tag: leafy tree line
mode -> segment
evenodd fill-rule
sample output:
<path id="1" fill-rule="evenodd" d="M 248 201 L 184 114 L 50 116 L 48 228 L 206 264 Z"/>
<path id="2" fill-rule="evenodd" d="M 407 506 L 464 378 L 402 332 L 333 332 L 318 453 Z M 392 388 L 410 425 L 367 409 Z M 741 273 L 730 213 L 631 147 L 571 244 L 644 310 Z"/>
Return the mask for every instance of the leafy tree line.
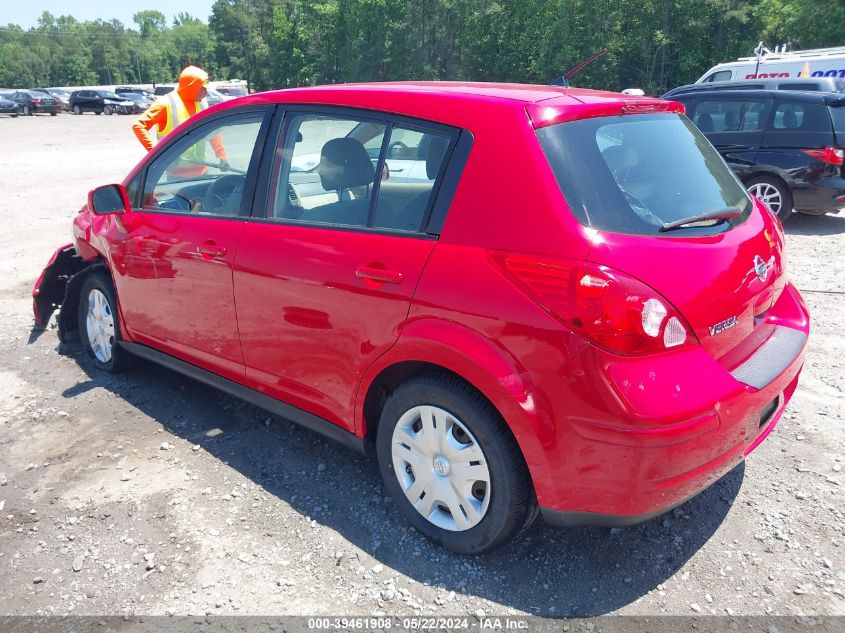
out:
<path id="1" fill-rule="evenodd" d="M 239 77 L 258 90 L 309 84 L 341 82 L 438 79 L 545 83 L 601 48 L 609 53 L 576 76 L 575 85 L 609 89 L 641 87 L 651 94 L 694 80 L 715 63 L 749 55 L 760 38 L 772 46 L 789 42 L 795 49 L 844 45 L 845 3 L 813 0 L 215 0 L 207 23 L 183 13 L 170 25 L 158 11 L 140 11 L 128 27 L 115 20 L 80 22 L 69 16 L 42 15 L 37 26 L 26 31 L 14 25 L 0 28 L 0 85 L 11 86 L 172 82 L 186 63 L 201 65 L 215 78 Z"/>

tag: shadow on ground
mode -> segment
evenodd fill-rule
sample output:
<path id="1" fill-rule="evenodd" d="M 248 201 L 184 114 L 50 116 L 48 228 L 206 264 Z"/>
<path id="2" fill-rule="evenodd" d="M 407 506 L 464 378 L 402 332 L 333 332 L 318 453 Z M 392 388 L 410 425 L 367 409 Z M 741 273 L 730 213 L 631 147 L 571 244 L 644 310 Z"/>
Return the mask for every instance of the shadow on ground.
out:
<path id="1" fill-rule="evenodd" d="M 416 581 L 480 597 L 530 613 L 552 616 L 588 616 L 608 613 L 630 604 L 669 578 L 706 543 L 723 521 L 743 483 L 744 465 L 738 466 L 710 488 L 675 511 L 641 525 L 615 530 L 595 528 L 551 529 L 538 520 L 513 543 L 496 552 L 480 557 L 460 557 L 433 546 L 412 529 L 386 499 L 375 464 L 317 435 L 174 372 L 141 361 L 132 373 L 114 376 L 98 372 L 75 348 L 60 350 L 76 357 L 90 379 L 64 391 L 64 398 L 86 397 L 87 392 L 98 387 L 110 390 L 181 438 L 198 445 L 302 514 L 312 517 L 383 563 Z M 319 462 L 328 466 L 318 473 Z"/>
<path id="2" fill-rule="evenodd" d="M 841 212 L 837 215 L 807 215 L 795 212 L 784 225 L 785 231 L 790 234 L 812 236 L 824 236 L 845 233 L 845 214 Z"/>

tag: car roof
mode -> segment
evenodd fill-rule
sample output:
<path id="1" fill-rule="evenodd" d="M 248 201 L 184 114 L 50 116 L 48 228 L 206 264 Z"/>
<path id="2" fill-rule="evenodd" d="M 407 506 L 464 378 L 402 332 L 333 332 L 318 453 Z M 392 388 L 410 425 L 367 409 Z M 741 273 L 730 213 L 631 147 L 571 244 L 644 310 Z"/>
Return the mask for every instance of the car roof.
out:
<path id="1" fill-rule="evenodd" d="M 682 101 L 689 98 L 708 97 L 717 97 L 727 99 L 776 98 L 780 101 L 789 101 L 815 103 L 823 103 L 827 105 L 836 104 L 836 105 L 845 104 L 845 95 L 837 93 L 821 92 L 810 92 L 764 89 L 749 89 L 747 90 L 702 90 L 671 96 L 672 100 Z"/>
<path id="2" fill-rule="evenodd" d="M 815 92 L 828 90 L 834 92 L 838 92 L 845 88 L 845 81 L 839 78 L 827 77 L 802 77 L 800 78 L 766 78 L 724 81 L 708 83 L 697 83 L 678 86 L 664 93 L 663 98 L 672 98 L 677 95 L 685 93 L 711 90 L 713 91 L 740 90 L 744 87 L 754 90 L 753 86 L 775 87 L 783 84 L 796 85 L 805 84 Z"/>
<path id="3" fill-rule="evenodd" d="M 545 85 L 471 82 L 386 82 L 378 83 L 340 84 L 286 89 L 248 95 L 211 106 L 215 111 L 252 105 L 278 103 L 348 107 L 385 112 L 430 120 L 465 127 L 471 127 L 468 123 L 480 109 L 487 109 L 492 113 L 504 109 L 524 115 L 525 109 L 552 106 L 571 112 L 570 118 L 579 118 L 584 105 L 594 110 L 606 107 L 617 109 L 636 102 L 653 103 L 661 101 L 652 97 L 639 97 L 610 92 Z M 471 113 L 465 112 L 467 106 L 471 106 Z"/>

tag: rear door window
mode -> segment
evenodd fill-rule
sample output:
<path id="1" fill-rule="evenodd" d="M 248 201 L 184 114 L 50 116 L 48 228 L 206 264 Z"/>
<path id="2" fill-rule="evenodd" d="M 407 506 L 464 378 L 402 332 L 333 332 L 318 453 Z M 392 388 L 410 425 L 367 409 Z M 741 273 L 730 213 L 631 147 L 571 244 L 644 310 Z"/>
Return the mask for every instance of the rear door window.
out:
<path id="1" fill-rule="evenodd" d="M 763 141 L 763 147 L 802 148 L 824 147 L 833 144 L 833 131 L 828 107 L 824 103 L 816 102 L 790 100 L 788 94 L 775 102 Z"/>
<path id="2" fill-rule="evenodd" d="M 710 143 L 687 118 L 672 114 L 649 114 L 594 118 L 557 124 L 539 129 L 537 135 L 570 209 L 579 221 L 589 227 L 621 233 L 645 235 L 664 235 L 660 230 L 665 224 L 708 213 L 736 210 L 740 214 L 728 222 L 708 221 L 667 235 L 720 232 L 747 219 L 752 206 L 747 192 Z"/>
<path id="3" fill-rule="evenodd" d="M 697 127 L 706 134 L 728 132 L 755 132 L 763 130 L 764 116 L 766 108 L 766 101 L 753 99 L 701 99 L 696 107 L 692 118 Z"/>
<path id="4" fill-rule="evenodd" d="M 306 113 L 292 113 L 286 120 L 286 130 L 274 172 L 272 218 L 314 224 L 409 232 L 423 232 L 426 218 L 433 202 L 452 135 L 445 131 L 386 120 Z"/>

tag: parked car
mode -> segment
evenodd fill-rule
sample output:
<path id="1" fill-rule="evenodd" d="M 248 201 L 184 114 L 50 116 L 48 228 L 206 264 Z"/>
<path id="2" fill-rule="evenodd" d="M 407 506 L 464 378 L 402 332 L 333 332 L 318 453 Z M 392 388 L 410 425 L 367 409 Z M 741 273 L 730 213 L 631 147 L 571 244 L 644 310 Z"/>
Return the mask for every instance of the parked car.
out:
<path id="1" fill-rule="evenodd" d="M 213 88 L 207 88 L 207 95 L 206 100 L 209 106 L 214 105 L 221 102 L 229 100 L 233 98 L 220 92 Z"/>
<path id="2" fill-rule="evenodd" d="M 662 98 L 667 99 L 674 98 L 680 95 L 702 91 L 727 90 L 754 90 L 758 89 L 845 93 L 845 79 L 830 77 L 814 77 L 810 78 L 781 78 L 728 81 L 720 81 L 712 83 L 700 83 L 685 85 L 674 88 L 663 95 Z"/>
<path id="3" fill-rule="evenodd" d="M 78 115 L 88 112 L 93 112 L 96 114 L 104 114 L 109 115 L 117 113 L 127 114 L 133 112 L 135 108 L 135 104 L 131 101 L 124 98 L 111 91 L 105 90 L 80 90 L 72 93 L 70 97 L 70 106 L 73 113 Z"/>
<path id="4" fill-rule="evenodd" d="M 121 97 L 134 103 L 133 104 L 132 113 L 138 114 L 143 112 L 153 103 L 153 99 L 139 93 L 124 92 L 120 94 Z"/>
<path id="5" fill-rule="evenodd" d="M 845 205 L 845 94 L 759 90 L 753 91 L 730 91 L 699 91 L 672 97 L 686 106 L 688 115 L 716 148 L 749 190 L 772 209 L 785 222 L 794 210 L 811 215 L 837 211 Z"/>
<path id="6" fill-rule="evenodd" d="M 12 118 L 17 117 L 20 112 L 20 108 L 17 103 L 1 96 L 0 97 L 0 114 L 6 115 L 10 115 Z"/>
<path id="7" fill-rule="evenodd" d="M 48 94 L 60 102 L 63 111 L 69 111 L 70 107 L 69 102 L 70 92 L 61 88 L 37 88 L 37 90 Z"/>
<path id="8" fill-rule="evenodd" d="M 746 191 L 676 102 L 589 91 L 503 84 L 415 83 L 315 87 L 254 94 L 192 116 L 142 159 L 122 183 L 96 187 L 74 222 L 75 242 L 57 250 L 33 290 L 36 325 L 43 327 L 59 303 L 58 332 L 63 341 L 78 335 L 89 362 L 103 371 L 121 371 L 138 355 L 204 381 L 373 456 L 397 508 L 418 531 L 452 551 L 485 552 L 511 539 L 540 512 L 548 523 L 623 525 L 640 522 L 681 504 L 737 465 L 772 431 L 796 389 L 809 329 L 808 309 L 785 271 L 783 230 L 775 217 Z M 425 178 L 403 178 L 390 171 L 391 151 L 401 160 L 425 162 Z M 226 149 L 227 161 L 218 165 L 207 145 Z M 375 167 L 367 147 L 379 146 Z"/>
<path id="9" fill-rule="evenodd" d="M 233 97 L 238 97 L 247 95 L 248 93 L 246 89 L 242 87 L 238 86 L 217 86 L 215 89 L 222 94 L 226 96 Z"/>
<path id="10" fill-rule="evenodd" d="M 152 100 L 154 97 L 153 93 L 142 88 L 134 87 L 129 87 L 125 86 L 123 87 L 117 87 L 114 92 L 119 95 L 122 96 L 130 94 L 139 94 Z"/>
<path id="11" fill-rule="evenodd" d="M 60 102 L 49 94 L 34 90 L 20 90 L 9 95 L 9 100 L 13 101 L 18 104 L 23 115 L 29 116 L 39 113 L 48 113 L 52 116 L 56 116 L 59 112 L 61 108 Z"/>

